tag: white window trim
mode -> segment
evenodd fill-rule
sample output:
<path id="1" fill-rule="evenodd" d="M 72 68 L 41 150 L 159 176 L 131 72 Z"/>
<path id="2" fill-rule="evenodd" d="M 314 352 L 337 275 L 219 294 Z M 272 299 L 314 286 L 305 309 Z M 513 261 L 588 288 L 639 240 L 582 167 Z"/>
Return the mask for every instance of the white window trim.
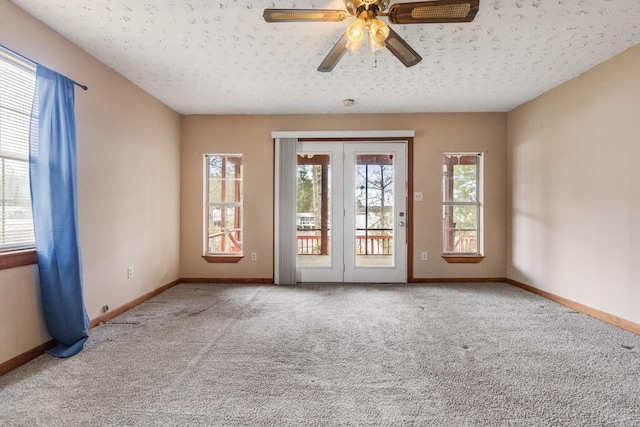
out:
<path id="1" fill-rule="evenodd" d="M 476 181 L 477 197 L 475 202 L 445 202 L 443 193 L 442 206 L 477 206 L 476 231 L 476 252 L 448 252 L 443 250 L 443 257 L 484 256 L 483 219 L 483 211 L 484 205 L 483 201 L 484 187 L 484 152 L 444 152 L 443 156 L 477 156 L 476 173 Z"/>
<path id="2" fill-rule="evenodd" d="M 210 184 L 209 175 L 209 165 L 208 158 L 213 156 L 226 157 L 242 157 L 244 165 L 244 156 L 240 153 L 205 153 L 203 156 L 203 202 L 203 250 L 203 257 L 209 261 L 213 262 L 217 259 L 222 259 L 226 258 L 238 260 L 244 257 L 244 247 L 241 252 L 217 253 L 209 253 L 209 209 L 211 206 L 230 207 L 240 207 L 242 214 L 243 227 L 242 234 L 244 238 L 244 214 L 243 197 L 237 202 L 210 202 L 209 197 Z M 243 186 L 244 188 L 244 173 L 242 177 Z"/>

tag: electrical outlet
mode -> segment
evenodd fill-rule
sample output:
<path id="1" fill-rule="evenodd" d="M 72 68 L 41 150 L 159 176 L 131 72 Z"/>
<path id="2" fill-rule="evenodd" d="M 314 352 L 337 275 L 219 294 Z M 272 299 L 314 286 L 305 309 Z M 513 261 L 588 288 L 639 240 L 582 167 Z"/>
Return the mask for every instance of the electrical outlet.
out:
<path id="1" fill-rule="evenodd" d="M 134 270 L 132 266 L 131 266 L 127 268 L 127 279 L 132 279 L 134 276 Z"/>
<path id="2" fill-rule="evenodd" d="M 251 255 L 251 260 L 253 261 L 257 261 L 257 254 L 256 252 L 252 252 Z"/>
<path id="3" fill-rule="evenodd" d="M 414 192 L 414 201 L 423 201 L 423 193 L 421 192 Z"/>
<path id="4" fill-rule="evenodd" d="M 422 252 L 421 255 L 421 259 L 422 261 L 426 261 L 428 260 L 428 256 L 427 252 Z"/>

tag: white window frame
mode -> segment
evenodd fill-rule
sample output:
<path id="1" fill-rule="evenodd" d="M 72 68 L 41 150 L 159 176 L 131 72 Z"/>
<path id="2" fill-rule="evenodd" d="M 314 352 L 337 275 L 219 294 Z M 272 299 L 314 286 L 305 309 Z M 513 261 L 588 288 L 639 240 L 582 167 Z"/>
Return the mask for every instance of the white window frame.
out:
<path id="1" fill-rule="evenodd" d="M 20 210 L 21 224 L 14 224 L 21 229 L 7 229 L 7 221 L 15 220 L 14 215 L 8 210 L 13 208 L 7 205 L 3 174 L 5 173 L 4 162 L 8 161 L 24 163 L 25 167 L 27 184 L 25 188 L 29 188 L 28 182 L 29 158 L 29 141 L 19 141 L 20 137 L 29 136 L 29 123 L 25 127 L 18 121 L 0 121 L 0 138 L 6 137 L 0 144 L 0 161 L 3 166 L 0 171 L 0 236 L 0 254 L 14 251 L 35 248 L 35 242 L 31 207 L 30 203 Z M 0 70 L 0 93 L 3 86 L 16 89 L 17 98 L 25 103 L 32 104 L 35 89 L 36 69 L 34 64 L 0 47 L 0 60 L 4 68 L 12 72 L 21 74 L 26 80 L 18 82 L 12 79 L 4 72 Z M 22 151 L 7 149 L 6 142 L 12 137 L 15 146 L 22 145 L 21 142 L 26 142 Z M 0 95 L 0 116 L 4 112 L 8 112 L 7 104 L 3 104 L 3 99 L 8 99 L 6 93 Z M 24 233 L 27 237 L 23 238 L 16 236 L 8 243 L 2 241 L 13 233 Z M 12 113 L 30 117 L 32 111 L 19 111 L 11 109 Z M 30 193 L 27 189 L 27 193 L 23 197 L 30 201 Z M 7 132 L 10 126 L 13 132 Z M 17 99 L 13 97 L 9 99 Z"/>
<path id="2" fill-rule="evenodd" d="M 483 172 L 484 152 L 445 152 L 443 155 L 443 166 L 445 166 L 444 162 L 445 156 L 454 156 L 458 157 L 467 156 L 476 156 L 476 201 L 446 201 L 447 192 L 445 176 L 443 174 L 442 191 L 442 200 L 443 212 L 446 207 L 451 206 L 476 206 L 476 224 L 475 228 L 476 240 L 476 251 L 447 251 L 445 234 L 447 230 L 447 224 L 443 216 L 442 233 L 443 239 L 442 244 L 443 252 L 443 256 L 482 256 L 484 252 L 483 225 L 483 201 L 484 187 Z M 462 231 L 466 231 L 458 227 L 452 230 Z"/>
<path id="3" fill-rule="evenodd" d="M 208 153 L 203 155 L 204 167 L 204 218 L 203 231 L 204 243 L 203 248 L 204 258 L 214 263 L 219 258 L 242 258 L 244 255 L 243 245 L 244 233 L 243 185 L 244 181 L 243 171 L 240 175 L 240 190 L 238 200 L 234 201 L 213 201 L 209 199 L 210 193 L 210 164 L 209 160 L 211 157 L 234 158 L 240 157 L 241 161 L 242 169 L 244 164 L 244 156 L 239 153 Z M 238 245 L 236 251 L 212 252 L 209 251 L 210 230 L 209 229 L 209 213 L 210 207 L 233 208 L 238 210 L 239 220 L 239 227 L 231 231 L 231 233 L 236 233 L 235 237 L 240 236 L 232 245 Z"/>

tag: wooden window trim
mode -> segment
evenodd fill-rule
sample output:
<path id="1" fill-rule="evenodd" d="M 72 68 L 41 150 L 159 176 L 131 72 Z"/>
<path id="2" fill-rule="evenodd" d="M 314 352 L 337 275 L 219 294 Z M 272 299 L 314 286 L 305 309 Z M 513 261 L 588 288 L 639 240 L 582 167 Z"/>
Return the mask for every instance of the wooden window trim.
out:
<path id="1" fill-rule="evenodd" d="M 460 255 L 457 254 L 453 255 L 443 255 L 442 258 L 449 263 L 479 263 L 484 259 L 484 255 Z"/>
<path id="2" fill-rule="evenodd" d="M 0 270 L 8 269 L 23 266 L 37 264 L 37 257 L 35 249 L 26 249 L 28 250 L 11 251 L 0 253 Z"/>
<path id="3" fill-rule="evenodd" d="M 207 262 L 212 263 L 237 263 L 242 260 L 245 256 L 239 256 L 217 255 L 203 255 L 202 258 L 204 258 Z"/>

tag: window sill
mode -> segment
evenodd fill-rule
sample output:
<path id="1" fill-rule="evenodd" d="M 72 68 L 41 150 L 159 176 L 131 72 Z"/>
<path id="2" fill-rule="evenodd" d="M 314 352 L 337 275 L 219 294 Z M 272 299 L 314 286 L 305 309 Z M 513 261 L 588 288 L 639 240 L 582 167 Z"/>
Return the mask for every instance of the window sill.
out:
<path id="1" fill-rule="evenodd" d="M 0 253 L 0 270 L 8 269 L 23 266 L 35 264 L 37 263 L 37 257 L 35 249 L 26 249 L 28 250 L 12 251 L 8 252 Z"/>
<path id="2" fill-rule="evenodd" d="M 207 262 L 212 263 L 237 263 L 245 257 L 241 256 L 235 256 L 219 255 L 213 256 L 206 255 L 202 256 Z"/>
<path id="3" fill-rule="evenodd" d="M 481 255 L 443 255 L 442 258 L 449 263 L 477 263 L 481 262 L 485 257 Z"/>

